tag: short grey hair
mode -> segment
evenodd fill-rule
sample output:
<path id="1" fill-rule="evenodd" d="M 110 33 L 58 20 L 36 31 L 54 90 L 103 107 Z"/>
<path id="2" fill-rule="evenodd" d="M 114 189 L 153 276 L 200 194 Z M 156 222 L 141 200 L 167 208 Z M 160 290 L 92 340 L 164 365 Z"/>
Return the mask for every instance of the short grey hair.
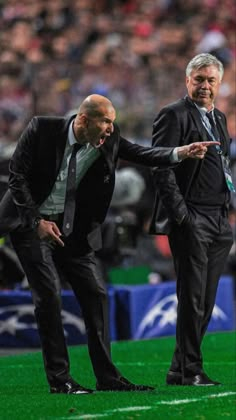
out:
<path id="1" fill-rule="evenodd" d="M 192 71 L 195 70 L 199 69 L 203 67 L 207 67 L 212 65 L 216 67 L 218 69 L 220 76 L 220 80 L 222 80 L 224 72 L 224 68 L 222 62 L 220 61 L 214 56 L 208 53 L 203 53 L 196 55 L 188 64 L 186 68 L 186 76 L 188 77 L 190 76 Z"/>

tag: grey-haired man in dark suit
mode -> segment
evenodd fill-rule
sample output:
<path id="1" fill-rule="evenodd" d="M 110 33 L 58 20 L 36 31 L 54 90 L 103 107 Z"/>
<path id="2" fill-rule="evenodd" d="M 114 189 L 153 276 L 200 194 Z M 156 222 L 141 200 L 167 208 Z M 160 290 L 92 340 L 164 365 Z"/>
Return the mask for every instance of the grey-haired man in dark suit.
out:
<path id="1" fill-rule="evenodd" d="M 155 172 L 157 194 L 154 211 L 150 229 L 151 234 L 168 234 L 177 276 L 177 292 L 178 302 L 177 313 L 176 346 L 171 365 L 166 378 L 167 384 L 206 386 L 220 384 L 212 380 L 204 373 L 201 344 L 213 311 L 218 282 L 232 244 L 232 232 L 227 217 L 231 191 L 235 191 L 232 181 L 229 161 L 230 139 L 227 131 L 225 114 L 213 106 L 224 72 L 222 63 L 215 57 L 209 54 L 199 54 L 190 61 L 186 69 L 186 82 L 188 95 L 174 103 L 168 105 L 161 110 L 154 121 L 153 130 L 153 146 L 167 146 L 172 147 L 190 144 L 198 139 L 217 141 L 221 144 L 210 148 L 202 161 L 185 160 L 174 168 Z"/>

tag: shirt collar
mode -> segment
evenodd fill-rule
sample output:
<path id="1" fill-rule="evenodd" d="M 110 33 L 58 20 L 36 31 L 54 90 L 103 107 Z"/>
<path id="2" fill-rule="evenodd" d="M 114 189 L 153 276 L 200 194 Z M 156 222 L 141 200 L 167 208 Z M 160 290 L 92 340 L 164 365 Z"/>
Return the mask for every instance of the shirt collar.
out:
<path id="1" fill-rule="evenodd" d="M 74 120 L 72 120 L 69 127 L 68 137 L 69 145 L 72 146 L 77 143 L 77 141 L 74 134 L 73 129 L 73 124 Z"/>
<path id="2" fill-rule="evenodd" d="M 214 111 L 214 105 L 213 105 L 211 110 L 209 111 L 204 107 L 202 107 L 198 106 L 194 101 L 194 103 L 196 107 L 199 111 L 202 117 L 206 116 L 207 113 L 210 112 Z"/>

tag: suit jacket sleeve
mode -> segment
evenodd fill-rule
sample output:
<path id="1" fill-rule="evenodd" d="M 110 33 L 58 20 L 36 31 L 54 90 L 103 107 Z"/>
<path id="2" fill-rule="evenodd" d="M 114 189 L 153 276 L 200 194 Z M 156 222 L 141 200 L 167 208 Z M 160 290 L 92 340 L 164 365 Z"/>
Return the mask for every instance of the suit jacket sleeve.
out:
<path id="1" fill-rule="evenodd" d="M 169 168 L 164 170 L 154 170 L 154 180 L 158 195 L 161 200 L 169 219 L 173 221 L 179 222 L 188 211 L 185 202 L 184 198 L 177 184 L 174 168 Z M 164 108 L 159 114 L 155 120 L 153 126 L 152 144 L 154 147 L 161 146 L 177 147 L 183 144 L 180 121 L 176 112 L 172 109 L 168 108 Z"/>
<path id="2" fill-rule="evenodd" d="M 30 227 L 35 217 L 39 216 L 37 208 L 38 207 L 32 195 L 31 187 L 34 147 L 35 143 L 37 140 L 37 133 L 38 123 L 36 118 L 33 118 L 22 134 L 19 140 L 15 151 L 10 162 L 9 169 L 9 189 L 10 189 L 14 204 L 16 205 L 21 222 L 24 227 Z"/>
<path id="3" fill-rule="evenodd" d="M 124 160 L 131 161 L 138 164 L 151 167 L 164 167 L 175 166 L 172 160 L 173 147 L 146 147 L 130 142 L 122 137 L 120 137 L 120 142 L 119 146 L 118 157 Z"/>

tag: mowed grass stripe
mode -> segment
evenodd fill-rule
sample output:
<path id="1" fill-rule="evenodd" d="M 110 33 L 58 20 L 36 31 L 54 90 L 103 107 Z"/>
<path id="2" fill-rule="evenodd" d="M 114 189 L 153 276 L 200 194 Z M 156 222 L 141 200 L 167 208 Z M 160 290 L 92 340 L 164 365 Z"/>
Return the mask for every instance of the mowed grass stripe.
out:
<path id="1" fill-rule="evenodd" d="M 112 344 L 113 359 L 124 375 L 134 382 L 148 384 L 155 386 L 155 390 L 151 392 L 136 392 L 132 393 L 124 392 L 105 392 L 82 396 L 50 395 L 43 370 L 41 353 L 31 353 L 13 356 L 6 356 L 0 357 L 0 420 L 49 420 L 102 418 L 118 420 L 124 419 L 161 420 L 171 417 L 177 420 L 202 419 L 207 420 L 236 419 L 235 354 L 235 332 L 225 332 L 227 333 L 208 334 L 205 338 L 203 345 L 203 352 L 207 373 L 214 379 L 221 381 L 223 385 L 215 387 L 187 387 L 175 386 L 169 387 L 165 385 L 165 376 L 169 365 L 175 342 L 174 337 L 167 337 L 149 340 L 118 342 Z M 76 346 L 69 348 L 71 364 L 71 372 L 73 377 L 84 386 L 95 388 L 95 380 L 88 354 L 87 346 Z"/>
<path id="2" fill-rule="evenodd" d="M 140 367 L 149 366 L 169 366 L 170 364 L 170 362 L 154 362 L 156 363 L 150 362 L 151 363 L 145 362 L 117 362 L 116 365 L 119 366 L 142 366 Z M 209 365 L 213 366 L 211 365 L 232 365 L 236 364 L 232 361 L 233 362 L 227 362 L 221 361 L 223 362 L 205 362 L 204 364 L 205 366 Z"/>

